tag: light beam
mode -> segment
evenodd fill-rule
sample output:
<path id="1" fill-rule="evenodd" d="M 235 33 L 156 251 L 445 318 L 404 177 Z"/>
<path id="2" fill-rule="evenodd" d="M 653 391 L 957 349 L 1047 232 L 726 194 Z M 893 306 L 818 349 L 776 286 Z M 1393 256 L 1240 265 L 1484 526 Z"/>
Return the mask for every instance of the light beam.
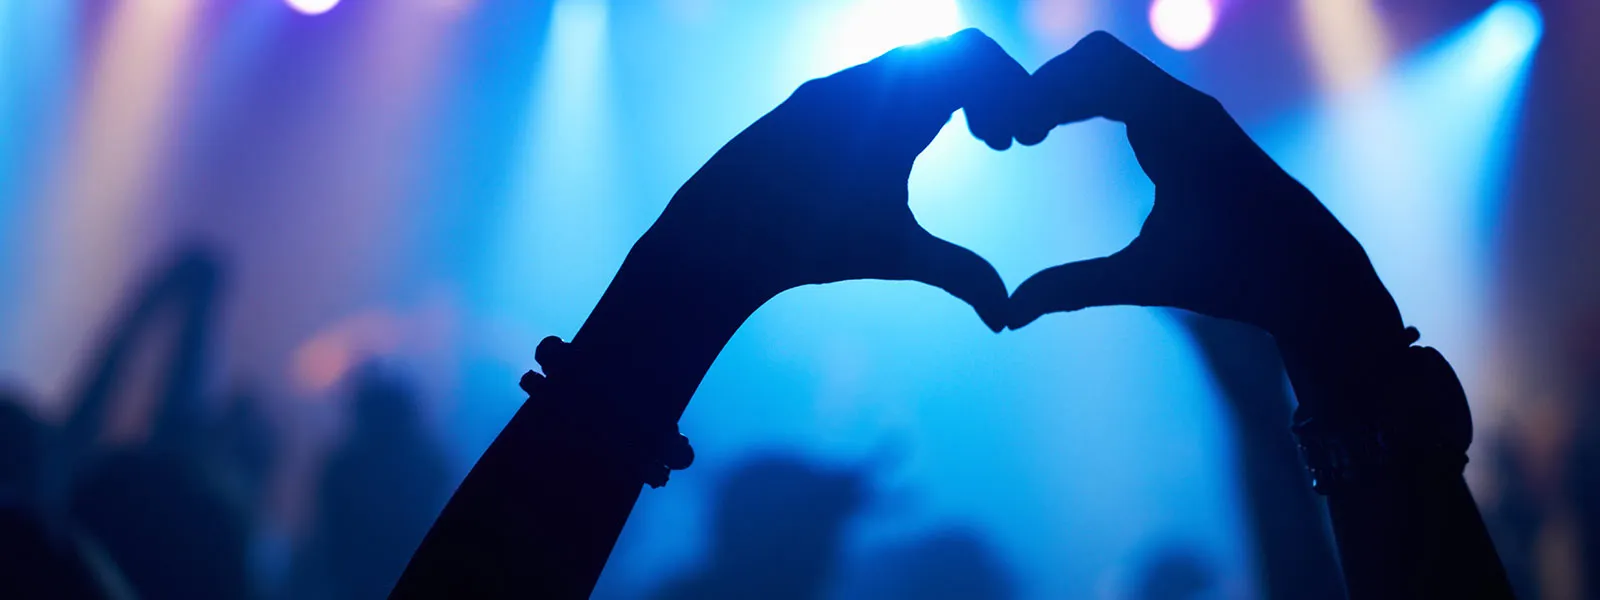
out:
<path id="1" fill-rule="evenodd" d="M 964 21 L 956 0 L 856 0 L 845 7 L 833 17 L 829 25 L 825 49 L 823 71 L 832 72 L 865 62 L 897 47 L 912 44 L 955 33 L 964 27 Z"/>
<path id="2" fill-rule="evenodd" d="M 1499 220 L 1527 68 L 1542 34 L 1542 21 L 1534 5 L 1520 0 L 1502 0 L 1470 22 L 1410 58 L 1371 90 L 1331 99 L 1302 122 L 1289 124 L 1268 151 L 1282 150 L 1284 165 L 1306 183 L 1361 241 L 1410 322 L 1424 332 L 1424 343 L 1440 348 L 1451 359 L 1471 398 L 1487 397 L 1482 392 L 1492 389 L 1489 331 L 1493 322 L 1494 286 Z"/>
<path id="3" fill-rule="evenodd" d="M 1382 73 L 1390 58 L 1390 40 L 1372 0 L 1300 0 L 1299 12 L 1302 30 L 1322 86 L 1326 91 L 1341 92 L 1359 89 L 1375 82 Z"/>
<path id="4" fill-rule="evenodd" d="M 584 317 L 583 308 L 594 303 L 576 297 L 598 298 L 626 248 L 616 222 L 623 215 L 613 182 L 616 153 L 612 144 L 614 115 L 610 98 L 608 40 L 610 17 L 607 4 L 599 0 L 560 0 L 554 6 L 515 166 L 515 175 L 495 236 L 490 283 L 493 309 L 506 311 L 508 322 L 530 325 L 531 331 L 575 331 Z M 582 260 L 554 260 L 559 256 L 583 256 Z M 539 324 L 525 322 L 529 315 L 545 320 Z M 565 298 L 552 297 L 552 290 L 561 290 Z M 573 265 L 565 269 L 550 268 L 557 264 Z"/>

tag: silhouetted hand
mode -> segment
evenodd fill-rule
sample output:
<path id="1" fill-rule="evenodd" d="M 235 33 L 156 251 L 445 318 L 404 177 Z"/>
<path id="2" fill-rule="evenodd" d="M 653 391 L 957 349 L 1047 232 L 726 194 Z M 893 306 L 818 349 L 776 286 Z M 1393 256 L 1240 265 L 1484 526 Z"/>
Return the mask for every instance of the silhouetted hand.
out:
<path id="1" fill-rule="evenodd" d="M 678 192 L 660 218 L 634 249 L 636 257 L 667 260 L 665 268 L 711 274 L 709 280 L 732 289 L 705 292 L 751 294 L 758 303 L 796 286 L 860 279 L 909 280 L 934 285 L 969 303 L 995 332 L 1004 327 L 1008 293 L 994 267 L 971 251 L 931 235 L 916 222 L 908 205 L 907 181 L 915 158 L 931 142 L 956 109 L 965 107 L 971 132 L 999 150 L 1009 146 L 1020 111 L 1014 109 L 1028 84 L 1028 73 L 985 34 L 970 28 L 947 38 L 897 49 L 865 64 L 804 84 L 784 103 L 729 142 Z"/>
<path id="2" fill-rule="evenodd" d="M 1166 306 L 1254 324 L 1275 335 L 1282 344 L 1355 346 L 1404 334 L 1397 307 L 1377 276 L 1361 246 L 1308 190 L 1288 175 L 1250 139 L 1214 99 L 1178 81 L 1110 35 L 1097 31 L 1039 69 L 1033 79 L 1044 106 L 1017 140 L 1037 144 L 1053 126 L 1102 117 L 1123 122 L 1138 162 L 1156 186 L 1155 204 L 1136 239 L 1114 255 L 1048 268 L 1025 281 L 1013 295 L 1011 328 L 1022 327 L 1046 313 L 1109 305 Z"/>
<path id="3" fill-rule="evenodd" d="M 699 383 L 730 338 L 764 302 L 793 287 L 855 279 L 916 280 L 940 287 L 971 304 L 994 331 L 1004 328 L 1009 298 L 1000 277 L 986 261 L 921 229 L 908 207 L 907 181 L 914 161 L 958 109 L 965 108 L 972 132 L 997 148 L 1009 145 L 1030 75 L 980 31 L 967 30 L 945 39 L 893 51 L 876 60 L 809 83 L 722 148 L 679 190 L 655 224 L 636 242 L 600 300 L 563 353 L 551 364 L 541 357 L 543 389 L 512 420 L 460 485 L 390 597 L 588 597 L 645 482 L 657 483 L 659 474 L 641 476 L 643 469 L 685 464 L 679 448 L 662 449 L 664 438 L 682 444 L 675 427 Z"/>

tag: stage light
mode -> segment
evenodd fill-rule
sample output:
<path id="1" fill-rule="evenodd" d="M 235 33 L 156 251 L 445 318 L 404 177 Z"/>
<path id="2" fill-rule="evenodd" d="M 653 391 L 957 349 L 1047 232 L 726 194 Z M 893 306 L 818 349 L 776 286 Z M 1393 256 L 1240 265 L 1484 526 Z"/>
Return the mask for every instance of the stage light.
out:
<path id="1" fill-rule="evenodd" d="M 1521 64 L 1542 37 L 1543 29 L 1543 20 L 1538 8 L 1525 0 L 1503 0 L 1493 5 L 1471 26 L 1468 34 L 1475 42 L 1471 59 L 1478 68 L 1489 74 L 1501 73 Z"/>
<path id="2" fill-rule="evenodd" d="M 1216 20 L 1216 7 L 1213 0 L 1155 0 L 1150 7 L 1149 16 L 1152 29 L 1158 38 L 1168 46 L 1181 51 L 1193 50 L 1204 44 L 1209 38 L 1214 28 Z"/>
<path id="3" fill-rule="evenodd" d="M 620 216 L 616 164 L 618 157 L 616 122 L 611 91 L 611 14 L 605 0 L 558 0 L 553 7 L 536 79 L 527 102 L 527 112 L 516 152 L 517 175 L 508 183 L 508 199 L 493 238 L 495 262 L 489 269 L 492 306 L 536 311 L 546 327 L 570 327 L 583 322 L 582 308 L 572 303 L 550 302 L 545 286 L 594 291 L 597 298 L 609 279 L 601 270 L 558 266 L 571 263 L 525 260 L 529 256 L 579 255 L 600 261 L 620 260 L 627 247 L 615 221 Z"/>
<path id="4" fill-rule="evenodd" d="M 160 2 L 123 2 L 112 5 L 82 61 L 81 88 L 64 120 L 61 143 L 42 181 L 36 221 L 30 224 L 37 242 L 30 247 L 28 278 L 15 288 L 31 291 L 20 320 L 43 333 L 18 332 L 20 338 L 42 337 L 76 342 L 90 338 L 86 315 L 101 315 L 118 296 L 138 260 L 159 235 L 144 225 L 165 222 L 159 185 L 170 162 L 168 155 L 183 124 L 188 58 L 194 56 L 205 0 L 164 0 Z M 58 366 L 46 366 L 46 381 L 53 379 Z"/>
<path id="5" fill-rule="evenodd" d="M 334 8 L 341 0 L 286 0 L 288 6 L 300 13 L 308 15 L 317 15 L 325 13 Z"/>
<path id="6" fill-rule="evenodd" d="M 1542 19 L 1532 4 L 1519 0 L 1503 0 L 1451 33 L 1406 58 L 1366 90 L 1325 99 L 1305 120 L 1285 124 L 1286 139 L 1275 141 L 1269 135 L 1264 146 L 1313 191 L 1360 240 L 1400 306 L 1428 306 L 1412 323 L 1427 333 L 1430 343 L 1450 357 L 1471 398 L 1485 397 L 1492 386 L 1485 375 L 1494 372 L 1493 343 L 1482 324 L 1493 321 L 1503 213 L 1527 74 L 1543 30 Z"/>
<path id="7" fill-rule="evenodd" d="M 1374 5 L 1375 0 L 1300 0 L 1299 14 L 1303 33 L 1324 90 L 1339 93 L 1363 89 L 1375 83 L 1390 60 L 1390 43 L 1381 16 Z"/>

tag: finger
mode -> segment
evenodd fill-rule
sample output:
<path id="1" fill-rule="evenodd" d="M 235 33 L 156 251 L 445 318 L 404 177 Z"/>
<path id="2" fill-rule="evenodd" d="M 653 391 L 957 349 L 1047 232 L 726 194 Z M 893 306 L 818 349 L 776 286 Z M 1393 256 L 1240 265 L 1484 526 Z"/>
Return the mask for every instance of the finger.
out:
<path id="1" fill-rule="evenodd" d="M 865 82 L 874 80 L 882 99 L 873 108 L 877 118 L 867 122 L 884 126 L 895 152 L 914 157 L 930 143 L 957 109 L 965 109 L 969 128 L 974 135 L 996 149 L 1008 148 L 1017 128 L 1017 104 L 1030 88 L 1030 74 L 992 39 L 977 29 L 967 29 L 945 38 L 895 49 L 859 68 L 838 74 L 856 85 L 873 85 Z"/>
<path id="2" fill-rule="evenodd" d="M 966 65 L 970 73 L 957 80 L 967 82 L 966 89 L 955 92 L 968 95 L 962 105 L 970 133 L 997 151 L 1009 148 L 1023 121 L 1023 110 L 1032 89 L 1031 74 L 993 40 L 976 29 L 969 29 L 957 34 L 968 36 L 968 60 L 960 63 Z"/>
<path id="3" fill-rule="evenodd" d="M 1025 146 L 1031 146 L 1039 144 L 1047 137 L 1049 130 L 1040 128 L 1041 129 L 1025 129 L 1018 133 L 1016 137 L 1016 141 Z"/>
<path id="4" fill-rule="evenodd" d="M 1049 313 L 1074 311 L 1090 307 L 1124 305 L 1153 306 L 1164 305 L 1153 276 L 1126 253 L 1118 253 L 1110 256 L 1065 264 L 1040 271 L 1021 284 L 1011 296 L 1009 328 L 1018 329 Z"/>
<path id="5" fill-rule="evenodd" d="M 1020 99 L 1014 122 L 1016 129 L 1016 140 L 1026 146 L 1032 146 L 1042 142 L 1051 130 L 1058 125 L 1056 105 L 1048 86 L 1036 77 L 1031 76 Z"/>
<path id="6" fill-rule="evenodd" d="M 1034 73 L 1038 93 L 1048 99 L 1048 115 L 1055 126 L 1096 117 L 1103 117 L 1131 124 L 1144 124 L 1202 99 L 1204 95 L 1179 81 L 1105 31 L 1097 31 L 1085 37 L 1071 48 L 1049 61 Z"/>
<path id="7" fill-rule="evenodd" d="M 908 239 L 904 262 L 892 279 L 916 281 L 940 288 L 973 307 L 985 324 L 993 331 L 998 333 L 1004 329 L 1008 321 L 1009 298 L 1005 284 L 996 270 L 989 262 L 970 250 L 934 236 L 920 229 Z"/>
<path id="8" fill-rule="evenodd" d="M 1216 100 L 1174 78 L 1134 50 L 1105 32 L 1094 32 L 1044 65 L 1034 75 L 1035 97 L 1044 98 L 1042 109 L 1028 114 L 1023 130 L 1031 137 L 1038 128 L 1102 117 L 1126 123 L 1130 142 L 1143 169 L 1159 187 L 1180 182 L 1191 174 L 1192 165 L 1225 147 L 1231 150 L 1243 134 Z"/>

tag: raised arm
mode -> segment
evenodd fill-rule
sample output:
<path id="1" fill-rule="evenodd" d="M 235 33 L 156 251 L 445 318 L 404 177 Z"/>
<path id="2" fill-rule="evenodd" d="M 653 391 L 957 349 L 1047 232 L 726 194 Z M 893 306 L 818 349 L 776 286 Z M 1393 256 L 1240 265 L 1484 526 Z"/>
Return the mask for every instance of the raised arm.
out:
<path id="1" fill-rule="evenodd" d="M 85 454 L 91 451 L 113 410 L 112 403 L 127 381 L 126 371 L 140 347 L 159 326 L 163 310 L 171 311 L 177 322 L 175 343 L 163 364 L 159 386 L 153 392 L 157 398 L 152 439 L 166 444 L 192 434 L 196 431 L 208 332 L 220 295 L 222 272 L 220 260 L 207 249 L 192 247 L 178 251 L 167 265 L 149 275 L 125 300 L 103 334 L 99 344 L 68 391 L 73 412 L 51 443 L 49 458 L 53 465 L 44 486 L 46 507 L 65 507 L 63 499 L 72 474 Z"/>
<path id="2" fill-rule="evenodd" d="M 1047 313 L 1116 304 L 1173 307 L 1255 325 L 1275 337 L 1299 402 L 1294 424 L 1319 492 L 1327 495 L 1349 594 L 1354 598 L 1511 598 L 1504 572 L 1461 474 L 1472 428 L 1464 395 L 1449 365 L 1431 348 L 1412 347 L 1418 333 L 1405 327 L 1395 302 L 1377 276 L 1362 247 L 1308 190 L 1287 174 L 1251 140 L 1216 100 L 1178 81 L 1108 34 L 1096 32 L 1037 70 L 1033 80 L 1044 102 L 1018 141 L 1037 144 L 1054 126 L 1100 117 L 1123 122 L 1136 157 L 1156 187 L 1155 203 L 1137 239 L 1114 255 L 1050 268 L 1025 281 L 1013 296 L 1013 328 L 1022 326 Z"/>
<path id="3" fill-rule="evenodd" d="M 682 468 L 690 458 L 674 425 L 707 369 L 743 321 L 767 300 L 792 287 L 854 279 L 914 280 L 941 288 L 973 306 L 992 331 L 1006 325 L 1007 290 L 992 267 L 972 252 L 930 235 L 917 224 L 907 204 L 907 181 L 913 162 L 958 108 L 966 108 L 972 133 L 998 149 L 1010 145 L 1017 111 L 1009 105 L 1025 87 L 1028 74 L 985 35 L 970 29 L 945 39 L 892 51 L 879 59 L 803 85 L 788 100 L 733 139 L 681 188 L 658 220 L 634 246 L 610 286 L 570 345 L 542 344 L 538 357 L 548 377 L 530 374 L 523 382 L 531 397 L 469 473 L 423 542 L 391 596 L 401 598 L 466 597 L 580 598 L 589 595 L 645 481 L 660 483 L 667 467 Z"/>

